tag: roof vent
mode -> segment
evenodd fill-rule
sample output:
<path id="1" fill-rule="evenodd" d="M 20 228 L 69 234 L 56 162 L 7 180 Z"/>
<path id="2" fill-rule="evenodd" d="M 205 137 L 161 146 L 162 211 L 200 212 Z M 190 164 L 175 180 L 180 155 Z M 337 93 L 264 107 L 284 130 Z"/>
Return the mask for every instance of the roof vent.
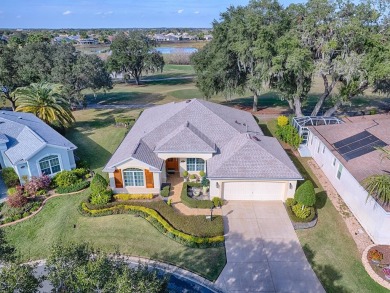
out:
<path id="1" fill-rule="evenodd" d="M 246 138 L 251 139 L 252 138 L 250 134 L 249 133 L 245 133 Z"/>
<path id="2" fill-rule="evenodd" d="M 185 101 L 187 102 L 185 103 L 190 103 L 191 101 L 191 99 L 189 99 Z"/>
<path id="3" fill-rule="evenodd" d="M 18 116 L 18 119 L 22 119 L 22 117 L 20 116 Z"/>
<path id="4" fill-rule="evenodd" d="M 235 120 L 236 125 L 237 124 L 241 124 L 242 123 L 238 122 L 238 120 Z"/>
<path id="5" fill-rule="evenodd" d="M 3 112 L 2 110 L 1 114 L 5 114 L 4 110 Z"/>
<path id="6" fill-rule="evenodd" d="M 261 141 L 258 137 L 254 136 L 253 135 L 253 139 L 257 141 Z"/>

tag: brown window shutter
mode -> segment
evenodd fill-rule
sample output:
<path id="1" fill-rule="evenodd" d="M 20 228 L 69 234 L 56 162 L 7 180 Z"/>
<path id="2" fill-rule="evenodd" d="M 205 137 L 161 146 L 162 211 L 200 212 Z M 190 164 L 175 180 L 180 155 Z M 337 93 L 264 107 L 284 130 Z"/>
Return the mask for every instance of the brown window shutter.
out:
<path id="1" fill-rule="evenodd" d="M 123 188 L 123 182 L 121 169 L 116 169 L 114 173 L 115 185 L 116 188 Z"/>
<path id="2" fill-rule="evenodd" d="M 154 188 L 154 182 L 153 173 L 148 170 L 145 169 L 145 174 L 146 184 L 146 188 Z"/>

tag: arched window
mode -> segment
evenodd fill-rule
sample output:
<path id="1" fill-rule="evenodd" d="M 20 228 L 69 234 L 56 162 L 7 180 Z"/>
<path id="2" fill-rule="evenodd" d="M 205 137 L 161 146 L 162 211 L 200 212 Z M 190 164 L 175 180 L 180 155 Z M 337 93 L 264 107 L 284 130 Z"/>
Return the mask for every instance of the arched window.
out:
<path id="1" fill-rule="evenodd" d="M 41 171 L 41 173 L 47 175 L 51 175 L 57 173 L 61 171 L 61 168 L 59 158 L 57 155 L 50 155 L 40 160 L 39 163 Z"/>
<path id="2" fill-rule="evenodd" d="M 128 168 L 123 171 L 123 174 L 125 186 L 144 186 L 144 174 L 143 170 L 135 168 Z"/>

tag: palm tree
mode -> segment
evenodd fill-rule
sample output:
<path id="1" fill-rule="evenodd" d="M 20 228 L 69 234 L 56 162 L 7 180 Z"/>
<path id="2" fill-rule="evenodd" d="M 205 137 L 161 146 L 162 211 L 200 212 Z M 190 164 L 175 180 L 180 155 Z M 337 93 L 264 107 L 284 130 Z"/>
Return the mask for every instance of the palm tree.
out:
<path id="1" fill-rule="evenodd" d="M 66 127 L 72 124 L 75 120 L 72 114 L 69 103 L 62 97 L 62 85 L 43 82 L 38 83 L 34 83 L 26 87 L 16 89 L 15 94 L 18 98 L 18 105 L 15 111 L 32 113 L 48 124 L 57 124 Z"/>
<path id="2" fill-rule="evenodd" d="M 368 191 L 368 197 L 372 197 L 385 205 L 390 205 L 390 178 L 389 174 L 381 174 L 379 175 L 373 175 L 366 178 L 362 183 L 363 187 Z M 390 150 L 382 147 L 375 148 L 383 153 L 381 155 L 382 160 L 385 159 L 390 160 Z"/>

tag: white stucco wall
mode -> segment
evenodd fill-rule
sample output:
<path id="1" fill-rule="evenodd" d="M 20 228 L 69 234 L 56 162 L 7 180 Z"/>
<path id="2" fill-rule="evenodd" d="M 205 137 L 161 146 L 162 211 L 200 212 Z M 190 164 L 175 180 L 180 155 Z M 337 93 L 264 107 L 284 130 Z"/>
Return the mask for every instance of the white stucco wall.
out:
<path id="1" fill-rule="evenodd" d="M 137 193 L 135 194 L 159 193 L 161 184 L 162 175 L 160 171 L 151 169 L 150 166 L 140 161 L 133 159 L 131 159 L 117 166 L 117 169 L 124 170 L 128 168 L 136 168 L 144 170 L 148 170 L 153 173 L 154 184 L 154 188 L 146 188 L 146 180 L 144 174 L 144 186 L 130 187 L 132 186 L 126 186 L 123 188 L 116 188 L 115 185 L 114 173 L 109 173 L 109 180 L 110 186 L 115 193 Z M 124 184 L 123 174 L 122 172 L 122 180 Z"/>
<path id="2" fill-rule="evenodd" d="M 390 213 L 388 213 L 372 199 L 367 200 L 368 193 L 366 191 L 344 166 L 339 180 L 336 176 L 340 162 L 336 159 L 335 164 L 333 164 L 335 157 L 331 152 L 321 141 L 310 132 L 308 143 L 308 147 L 313 158 L 325 174 L 333 186 L 342 198 L 354 215 L 371 238 L 376 244 L 390 244 Z M 312 137 L 314 138 L 312 144 L 311 141 Z"/>

